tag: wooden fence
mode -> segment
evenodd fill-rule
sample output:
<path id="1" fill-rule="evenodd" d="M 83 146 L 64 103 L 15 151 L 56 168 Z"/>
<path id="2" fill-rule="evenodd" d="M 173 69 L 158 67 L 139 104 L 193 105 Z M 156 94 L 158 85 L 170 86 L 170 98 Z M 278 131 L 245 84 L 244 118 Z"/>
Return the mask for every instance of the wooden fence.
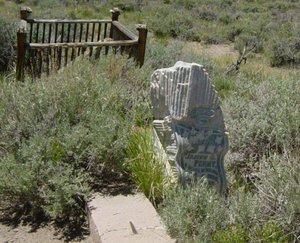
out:
<path id="1" fill-rule="evenodd" d="M 114 53 L 126 54 L 134 58 L 141 67 L 144 62 L 147 33 L 147 29 L 145 25 L 137 25 L 139 36 L 135 35 L 118 22 L 120 11 L 116 8 L 110 11 L 112 15 L 111 19 L 97 20 L 75 20 L 43 19 L 30 19 L 29 16 L 31 12 L 31 8 L 22 8 L 20 12 L 20 18 L 21 18 L 19 30 L 17 34 L 17 55 L 16 76 L 17 80 L 24 80 L 25 71 L 32 75 L 33 79 L 38 78 L 44 73 L 48 75 L 53 71 L 61 68 L 71 63 L 79 56 L 86 56 L 97 59 L 102 55 L 106 55 L 111 51 Z"/>

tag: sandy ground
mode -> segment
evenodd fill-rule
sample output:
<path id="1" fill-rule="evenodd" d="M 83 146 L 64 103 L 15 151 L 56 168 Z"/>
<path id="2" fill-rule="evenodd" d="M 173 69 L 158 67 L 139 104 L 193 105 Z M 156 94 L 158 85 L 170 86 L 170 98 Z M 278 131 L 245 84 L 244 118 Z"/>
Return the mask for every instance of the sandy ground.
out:
<path id="1" fill-rule="evenodd" d="M 50 225 L 47 225 L 43 227 L 36 229 L 33 230 L 31 226 L 26 226 L 20 225 L 16 227 L 7 226 L 2 223 L 0 223 L 0 243 L 57 243 L 66 242 L 66 240 L 62 238 L 62 236 L 56 233 L 55 229 Z M 96 243 L 92 240 L 91 236 L 88 236 L 81 240 L 79 238 L 78 240 L 68 241 L 69 242 L 74 243 L 72 242 L 91 243 Z"/>
<path id="2" fill-rule="evenodd" d="M 184 47 L 186 51 L 190 51 L 194 52 L 198 54 L 203 54 L 207 56 L 217 58 L 221 56 L 230 56 L 234 58 L 236 58 L 238 57 L 238 53 L 234 48 L 232 44 L 228 45 L 229 44 L 222 44 L 214 45 L 216 44 L 209 45 L 205 45 L 201 43 L 197 42 L 185 42 L 185 43 Z"/>

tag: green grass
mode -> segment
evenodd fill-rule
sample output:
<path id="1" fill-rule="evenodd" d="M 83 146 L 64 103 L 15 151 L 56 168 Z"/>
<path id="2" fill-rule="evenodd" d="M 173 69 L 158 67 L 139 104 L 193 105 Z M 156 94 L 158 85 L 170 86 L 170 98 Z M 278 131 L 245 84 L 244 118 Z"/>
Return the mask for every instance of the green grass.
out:
<path id="1" fill-rule="evenodd" d="M 159 157 L 157 149 L 155 147 L 153 139 L 153 130 L 152 126 L 147 128 L 134 128 L 133 132 L 129 138 L 128 145 L 126 152 L 127 161 L 126 166 L 131 173 L 134 180 L 139 186 L 140 190 L 156 205 L 158 203 L 163 199 L 165 192 L 171 188 L 172 184 L 172 177 L 168 177 L 167 174 L 165 162 Z"/>

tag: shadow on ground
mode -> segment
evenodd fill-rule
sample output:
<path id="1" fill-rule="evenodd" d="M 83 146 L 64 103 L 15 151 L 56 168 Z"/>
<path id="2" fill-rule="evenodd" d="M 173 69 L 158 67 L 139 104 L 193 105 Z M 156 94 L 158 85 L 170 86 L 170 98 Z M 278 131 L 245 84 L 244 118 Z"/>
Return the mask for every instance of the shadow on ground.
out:
<path id="1" fill-rule="evenodd" d="M 90 234 L 87 215 L 87 202 L 84 202 L 81 207 L 85 212 L 85 214 L 80 213 L 77 215 L 84 215 L 82 216 L 68 216 L 55 221 L 51 220 L 50 217 L 45 216 L 41 210 L 41 212 L 37 212 L 33 215 L 28 215 L 31 211 L 30 205 L 18 208 L 12 207 L 10 208 L 0 209 L 0 224 L 7 226 L 12 230 L 16 230 L 23 226 L 25 226 L 30 229 L 25 232 L 28 234 L 37 232 L 39 229 L 51 227 L 56 239 L 67 242 L 82 241 Z M 137 187 L 130 178 L 129 174 L 109 170 L 111 171 L 102 171 L 101 174 L 95 175 L 91 175 L 93 193 L 94 192 L 112 196 L 119 195 L 128 195 L 135 194 L 137 190 Z"/>

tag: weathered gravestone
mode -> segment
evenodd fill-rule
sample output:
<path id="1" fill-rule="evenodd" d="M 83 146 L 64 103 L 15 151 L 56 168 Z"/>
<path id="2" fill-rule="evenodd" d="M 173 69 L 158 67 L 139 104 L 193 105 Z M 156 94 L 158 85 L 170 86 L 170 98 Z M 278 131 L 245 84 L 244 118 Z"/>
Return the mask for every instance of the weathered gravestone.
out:
<path id="1" fill-rule="evenodd" d="M 184 183 L 194 178 L 202 177 L 206 177 L 210 184 L 215 184 L 222 193 L 226 188 L 226 180 L 224 168 L 224 157 L 228 150 L 228 137 L 225 128 L 224 121 L 220 105 L 220 101 L 212 84 L 203 66 L 193 63 L 177 62 L 174 66 L 169 68 L 156 70 L 152 75 L 151 92 L 151 97 L 154 115 L 154 127 L 161 146 L 165 149 L 169 162 L 175 162 L 179 175 L 180 180 Z"/>

